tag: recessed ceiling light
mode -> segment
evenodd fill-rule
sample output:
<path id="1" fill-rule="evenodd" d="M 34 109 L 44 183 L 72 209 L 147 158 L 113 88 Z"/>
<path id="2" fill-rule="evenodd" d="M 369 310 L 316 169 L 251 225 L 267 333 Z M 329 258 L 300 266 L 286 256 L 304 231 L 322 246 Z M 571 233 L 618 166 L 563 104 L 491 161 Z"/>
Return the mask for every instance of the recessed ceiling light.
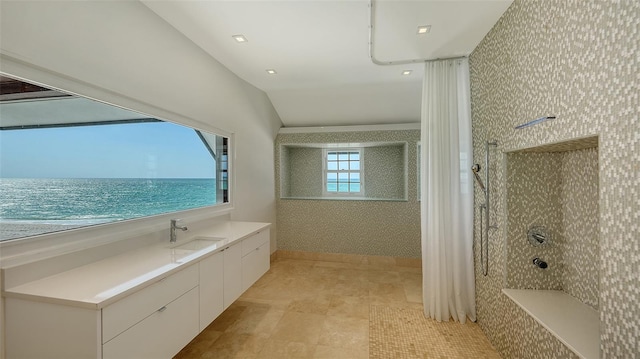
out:
<path id="1" fill-rule="evenodd" d="M 232 38 L 236 40 L 239 43 L 243 43 L 248 42 L 247 38 L 243 35 L 241 34 L 237 34 L 239 35 L 232 35 Z"/>
<path id="2" fill-rule="evenodd" d="M 431 25 L 425 25 L 421 26 L 418 26 L 417 34 L 425 34 L 430 32 Z"/>
<path id="3" fill-rule="evenodd" d="M 412 72 L 412 70 L 404 70 L 403 72 L 402 70 L 402 75 L 410 75 Z"/>
<path id="4" fill-rule="evenodd" d="M 277 72 L 273 69 L 268 69 L 265 71 L 269 74 L 274 75 L 272 74 L 277 74 Z"/>

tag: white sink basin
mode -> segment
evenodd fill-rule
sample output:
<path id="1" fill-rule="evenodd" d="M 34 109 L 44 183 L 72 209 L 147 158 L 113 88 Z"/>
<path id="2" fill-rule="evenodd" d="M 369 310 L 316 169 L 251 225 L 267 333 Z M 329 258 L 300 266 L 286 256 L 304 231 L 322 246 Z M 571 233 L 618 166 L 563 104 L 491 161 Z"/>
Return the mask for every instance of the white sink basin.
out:
<path id="1" fill-rule="evenodd" d="M 172 250 L 179 250 L 196 251 L 208 248 L 212 246 L 216 245 L 225 240 L 225 238 L 220 237 L 198 236 L 187 242 L 183 244 L 180 244 L 172 248 Z"/>
<path id="2" fill-rule="evenodd" d="M 184 258 L 196 252 L 194 251 L 196 250 L 170 248 L 170 254 L 171 262 L 176 263 L 182 263 Z"/>

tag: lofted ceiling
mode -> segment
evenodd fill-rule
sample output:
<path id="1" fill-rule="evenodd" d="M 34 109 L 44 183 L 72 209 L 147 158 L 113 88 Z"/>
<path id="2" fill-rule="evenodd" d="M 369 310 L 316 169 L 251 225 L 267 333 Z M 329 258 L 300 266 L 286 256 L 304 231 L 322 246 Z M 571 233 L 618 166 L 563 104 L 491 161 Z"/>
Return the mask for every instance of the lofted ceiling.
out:
<path id="1" fill-rule="evenodd" d="M 420 116 L 423 63 L 413 63 L 382 66 L 373 63 L 369 52 L 380 62 L 393 62 L 402 60 L 443 58 L 469 55 L 514 0 L 412 0 L 378 0 L 373 2 L 373 12 L 368 0 L 333 1 L 327 0 L 271 1 L 164 1 L 142 0 L 145 5 L 238 76 L 267 93 L 285 127 L 328 126 L 419 122 Z M 418 35 L 416 29 L 421 25 L 432 25 L 429 34 Z M 373 23 L 373 51 L 369 46 L 369 23 Z M 243 34 L 248 41 L 239 44 L 231 36 Z M 267 69 L 274 69 L 277 74 L 267 74 Z M 410 75 L 402 75 L 403 70 L 412 70 Z"/>

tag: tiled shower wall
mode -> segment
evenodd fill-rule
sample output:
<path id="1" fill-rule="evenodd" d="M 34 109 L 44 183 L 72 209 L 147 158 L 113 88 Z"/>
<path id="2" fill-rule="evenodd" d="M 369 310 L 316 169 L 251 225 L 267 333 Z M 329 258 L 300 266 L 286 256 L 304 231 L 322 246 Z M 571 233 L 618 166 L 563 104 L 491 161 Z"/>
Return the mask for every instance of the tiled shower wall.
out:
<path id="1" fill-rule="evenodd" d="M 598 194 L 598 150 L 594 148 L 562 153 L 562 212 L 563 216 L 562 235 L 564 239 L 563 256 L 563 269 L 562 286 L 563 290 L 593 308 L 598 310 L 599 282 L 599 260 L 600 252 Z"/>
<path id="2" fill-rule="evenodd" d="M 501 354 L 508 358 L 527 358 L 572 357 L 569 351 L 501 293 L 506 284 L 506 180 L 505 152 L 594 135 L 599 136 L 599 221 L 598 226 L 600 249 L 598 257 L 600 326 L 602 355 L 606 358 L 638 358 L 640 351 L 640 261 L 639 233 L 640 143 L 639 101 L 640 43 L 640 2 L 632 0 L 607 1 L 601 0 L 516 0 L 470 56 L 474 161 L 481 162 L 484 158 L 484 142 L 497 139 L 499 148 L 491 150 L 492 167 L 490 173 L 492 188 L 493 220 L 500 229 L 491 231 L 489 239 L 490 264 L 488 277 L 483 276 L 480 269 L 479 236 L 475 236 L 477 302 L 479 323 Z M 519 131 L 513 127 L 548 114 L 558 118 Z M 483 197 L 476 193 L 476 205 L 480 204 Z"/>
<path id="3" fill-rule="evenodd" d="M 420 138 L 420 130 L 399 130 L 394 131 L 337 132 L 327 133 L 301 133 L 279 134 L 276 140 L 276 189 L 278 250 L 355 254 L 412 258 L 421 258 L 420 232 L 420 204 L 417 198 L 417 143 Z M 292 181 L 280 168 L 282 144 L 360 143 L 365 142 L 407 142 L 407 201 L 292 199 L 281 199 L 281 181 Z M 372 172 L 379 178 L 369 178 L 373 181 L 379 181 L 388 175 L 388 170 L 374 168 Z M 390 187 L 391 195 L 398 197 L 398 189 Z M 365 162 L 365 168 L 373 165 Z M 388 195 L 379 193 L 380 198 Z"/>
<path id="4" fill-rule="evenodd" d="M 529 289 L 547 289 L 562 290 L 562 252 L 564 240 L 562 233 L 562 199 L 561 153 L 520 153 L 507 154 L 507 248 L 507 266 L 506 271 L 507 279 L 506 288 Z M 550 233 L 552 237 L 550 241 L 543 246 L 535 247 L 529 244 L 527 237 L 527 231 L 533 225 L 545 227 Z M 548 263 L 549 267 L 543 270 L 534 266 L 532 262 L 534 257 L 539 257 Z"/>
<path id="5" fill-rule="evenodd" d="M 529 289 L 547 289 L 562 290 L 597 310 L 598 306 L 598 278 L 599 244 L 598 221 L 598 148 L 590 148 L 563 152 L 516 152 L 507 154 L 507 266 L 506 271 L 508 288 Z M 527 230 L 533 226 L 544 226 L 552 237 L 543 246 L 532 246 L 527 240 Z M 548 268 L 541 269 L 534 266 L 532 260 L 537 256 L 548 263 Z"/>

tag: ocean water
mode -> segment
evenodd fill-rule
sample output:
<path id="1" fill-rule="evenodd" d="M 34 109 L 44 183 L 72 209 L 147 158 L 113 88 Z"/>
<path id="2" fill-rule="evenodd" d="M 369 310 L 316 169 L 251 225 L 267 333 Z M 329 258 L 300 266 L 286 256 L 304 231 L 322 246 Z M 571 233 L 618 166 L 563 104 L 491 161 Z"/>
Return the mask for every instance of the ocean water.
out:
<path id="1" fill-rule="evenodd" d="M 18 222 L 69 224 L 92 224 L 140 217 L 212 205 L 216 203 L 215 179 L 24 179 L 0 178 L 0 222 Z"/>

